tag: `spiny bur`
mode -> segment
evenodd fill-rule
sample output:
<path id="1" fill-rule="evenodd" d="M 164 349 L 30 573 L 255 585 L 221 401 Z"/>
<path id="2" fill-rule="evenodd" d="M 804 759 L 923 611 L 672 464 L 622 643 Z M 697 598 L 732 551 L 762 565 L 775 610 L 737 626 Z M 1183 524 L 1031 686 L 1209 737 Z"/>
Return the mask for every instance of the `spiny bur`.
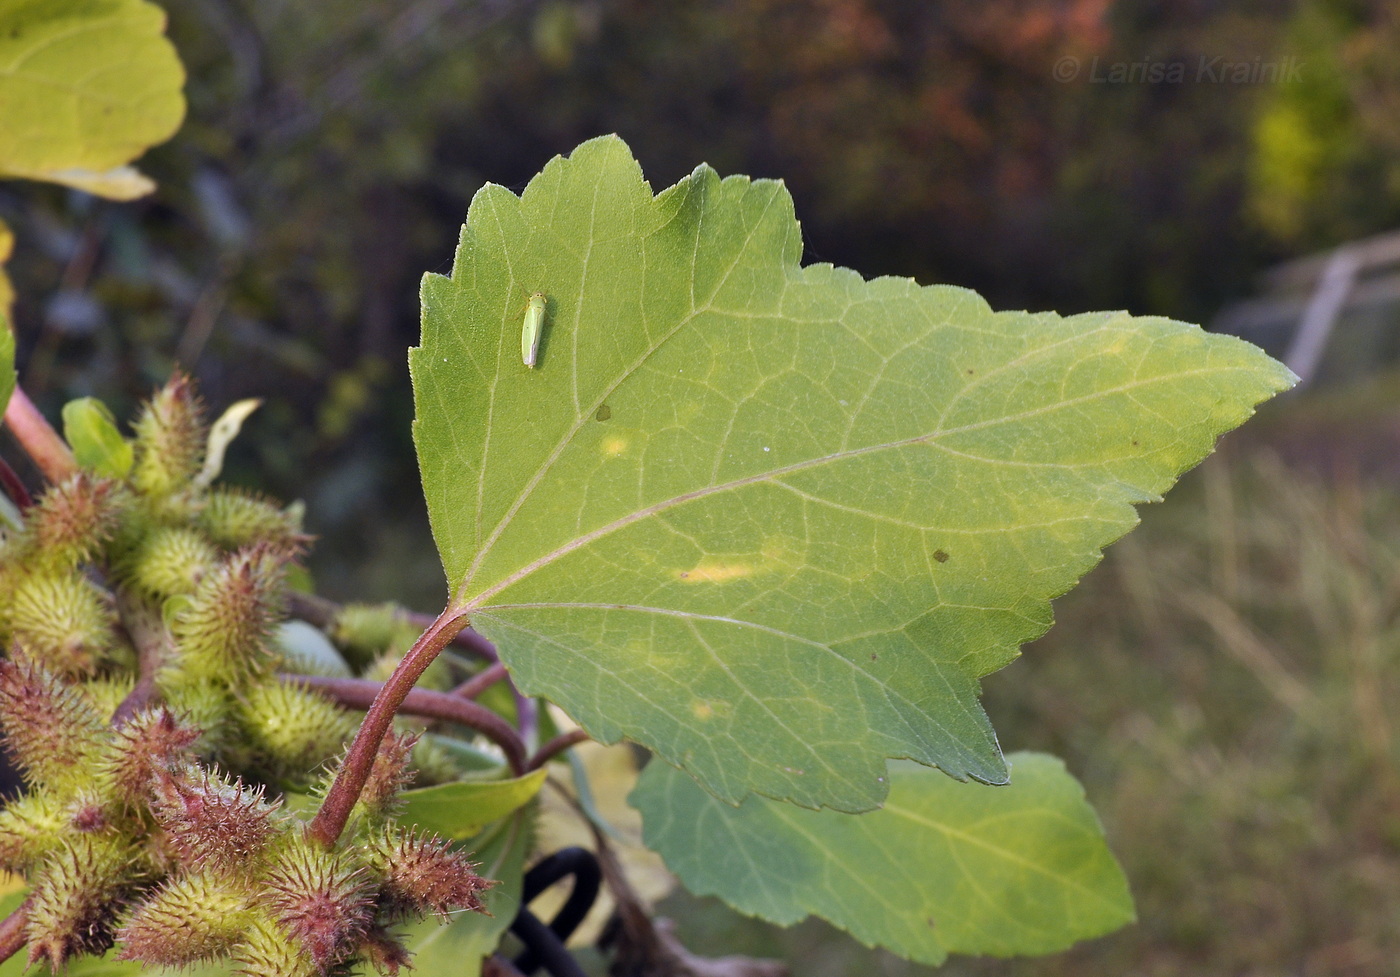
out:
<path id="1" fill-rule="evenodd" d="M 369 864 L 380 880 L 380 910 L 387 919 L 398 920 L 432 912 L 441 914 L 460 909 L 486 912 L 478 894 L 495 884 L 476 875 L 474 864 L 438 837 L 419 834 L 416 830 L 390 825 L 381 830 L 367 845 Z"/>
<path id="2" fill-rule="evenodd" d="M 245 933 L 243 941 L 233 950 L 232 959 L 236 968 L 234 973 L 243 977 L 325 977 L 324 973 L 277 922 L 262 913 L 255 913 L 251 924 Z"/>
<path id="3" fill-rule="evenodd" d="M 418 636 L 411 625 L 406 624 L 403 610 L 393 603 L 380 604 L 350 604 L 343 607 L 337 615 L 330 629 L 332 639 L 342 650 L 353 665 L 362 667 L 392 648 L 407 649 Z"/>
<path id="4" fill-rule="evenodd" d="M 51 787 L 70 792 L 83 782 L 86 762 L 99 751 L 106 734 L 105 723 L 85 697 L 38 664 L 22 659 L 0 662 L 0 727 L 4 730 L 6 747 L 31 787 Z"/>
<path id="5" fill-rule="evenodd" d="M 217 488 L 210 491 L 195 522 L 213 542 L 229 551 L 256 543 L 264 543 L 279 549 L 297 549 L 310 539 L 303 534 L 299 510 L 283 510 L 265 498 L 249 491 L 231 488 Z"/>
<path id="6" fill-rule="evenodd" d="M 393 816 L 400 806 L 399 793 L 414 780 L 415 774 L 410 761 L 419 738 L 416 734 L 391 729 L 382 740 L 362 791 L 352 811 L 352 822 L 377 826 Z M 346 757 L 343 751 L 334 765 L 330 765 L 312 791 L 313 796 L 324 797 L 335 780 Z"/>
<path id="7" fill-rule="evenodd" d="M 68 824 L 73 831 L 82 834 L 94 834 L 103 833 L 115 827 L 116 810 L 107 791 L 103 790 L 103 785 L 94 783 L 81 786 L 69 799 L 65 810 L 65 814 Z"/>
<path id="8" fill-rule="evenodd" d="M 120 517 L 123 497 L 115 482 L 80 472 L 48 490 L 26 517 L 27 533 L 27 555 L 50 566 L 70 569 L 95 558 L 114 534 Z"/>
<path id="9" fill-rule="evenodd" d="M 154 500 L 162 500 L 187 487 L 201 467 L 207 434 L 203 408 L 189 377 L 177 373 L 145 406 L 135 424 L 135 462 L 130 476 L 132 484 L 142 495 Z"/>
<path id="10" fill-rule="evenodd" d="M 134 910 L 117 933 L 121 959 L 134 960 L 150 966 L 185 966 L 226 956 L 242 939 L 249 925 L 252 902 L 248 886 L 225 873 L 210 872 L 190 874 L 168 881 Z"/>
<path id="11" fill-rule="evenodd" d="M 230 735 L 230 716 L 233 706 L 232 694 L 226 684 L 205 680 L 192 680 L 175 669 L 164 669 L 156 676 L 167 704 L 183 723 L 199 731 L 199 736 L 191 745 L 191 751 L 197 756 L 209 759 L 222 755 Z"/>
<path id="12" fill-rule="evenodd" d="M 0 812 L 0 869 L 11 872 L 28 873 L 61 844 L 69 825 L 62 801 L 51 792 L 42 790 L 24 794 L 8 802 Z"/>
<path id="13" fill-rule="evenodd" d="M 26 930 L 29 947 L 29 963 L 46 960 L 53 971 L 58 972 L 69 957 L 81 953 L 100 953 L 113 944 L 111 925 L 114 909 L 133 883 L 134 852 L 120 840 L 104 836 L 76 835 L 49 855 L 33 882 L 33 897 L 30 905 Z"/>
<path id="14" fill-rule="evenodd" d="M 151 531 L 116 567 L 121 580 L 149 596 L 161 598 L 194 593 L 202 579 L 219 563 L 220 553 L 199 531 L 179 526 L 162 526 Z"/>
<path id="15" fill-rule="evenodd" d="M 243 743 L 250 752 L 252 762 L 270 777 L 289 785 L 304 785 L 329 756 L 337 755 L 354 731 L 355 721 L 344 709 L 320 694 L 295 684 L 273 679 L 246 689 L 236 707 L 238 726 L 244 732 Z"/>
<path id="16" fill-rule="evenodd" d="M 397 811 L 399 794 L 414 780 L 414 772 L 410 765 L 411 757 L 420 738 L 415 734 L 390 730 L 382 740 L 370 772 L 359 799 L 362 809 L 373 817 L 389 818 Z"/>
<path id="17" fill-rule="evenodd" d="M 17 581 L 11 594 L 8 618 L 12 637 L 32 656 L 54 671 L 67 676 L 83 676 L 93 674 L 116 643 L 114 629 L 115 613 L 110 601 L 90 580 L 74 569 L 32 572 Z"/>
<path id="18" fill-rule="evenodd" d="M 401 942 L 383 926 L 373 926 L 362 938 L 358 951 L 358 955 L 372 965 L 378 972 L 397 976 L 401 968 L 410 967 L 410 955 Z"/>
<path id="19" fill-rule="evenodd" d="M 264 894 L 259 902 L 323 972 L 349 958 L 372 922 L 373 891 L 369 874 L 362 865 L 355 865 L 341 852 L 329 850 L 293 831 L 262 880 Z"/>
<path id="20" fill-rule="evenodd" d="M 262 789 L 248 790 L 239 779 L 231 782 L 206 769 L 193 766 L 181 771 L 154 776 L 154 812 L 159 823 L 167 831 L 170 845 L 181 865 L 193 870 L 249 870 L 262 854 L 277 825 L 277 805 L 266 802 Z"/>
<path id="21" fill-rule="evenodd" d="M 92 705 L 97 714 L 105 719 L 109 719 L 134 688 L 135 680 L 131 674 L 114 674 L 79 682 L 75 687 Z"/>
<path id="22" fill-rule="evenodd" d="M 181 722 L 166 706 L 143 710 L 115 731 L 106 748 L 98 769 L 98 777 L 117 802 L 126 808 L 135 809 L 149 802 L 152 786 L 160 776 L 174 776 L 191 759 L 190 749 L 200 736 L 197 729 Z"/>
<path id="23" fill-rule="evenodd" d="M 263 547 L 251 547 L 232 554 L 204 576 L 188 601 L 174 613 L 169 627 L 179 649 L 178 667 L 187 679 L 221 681 L 237 686 L 251 674 L 264 672 L 273 662 L 267 647 L 276 622 L 281 616 L 284 603 L 282 561 L 275 553 Z"/>
<path id="24" fill-rule="evenodd" d="M 407 649 L 412 646 L 412 638 L 408 643 L 375 657 L 363 671 L 361 677 L 372 681 L 383 682 L 388 680 L 402 662 Z M 422 674 L 416 683 L 418 687 L 440 691 L 448 691 L 454 684 L 452 674 L 447 662 L 439 658 L 432 662 Z"/>

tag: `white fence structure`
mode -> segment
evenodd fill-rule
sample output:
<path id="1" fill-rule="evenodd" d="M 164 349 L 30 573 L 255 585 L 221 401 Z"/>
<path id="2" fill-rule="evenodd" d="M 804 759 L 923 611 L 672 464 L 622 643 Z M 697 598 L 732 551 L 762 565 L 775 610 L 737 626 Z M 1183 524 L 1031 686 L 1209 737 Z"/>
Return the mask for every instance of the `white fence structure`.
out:
<path id="1" fill-rule="evenodd" d="M 1347 244 L 1329 252 L 1296 259 L 1273 268 L 1261 276 L 1260 296 L 1226 306 L 1211 323 L 1211 329 L 1248 339 L 1280 358 L 1301 378 L 1300 387 L 1321 381 L 1353 379 L 1400 361 L 1400 230 Z"/>

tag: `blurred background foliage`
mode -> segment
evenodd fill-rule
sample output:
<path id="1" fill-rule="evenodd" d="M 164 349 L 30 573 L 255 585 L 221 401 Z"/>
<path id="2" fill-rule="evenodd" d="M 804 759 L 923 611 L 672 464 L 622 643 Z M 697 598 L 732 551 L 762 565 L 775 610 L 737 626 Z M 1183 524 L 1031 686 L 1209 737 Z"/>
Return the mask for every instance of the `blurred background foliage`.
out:
<path id="1" fill-rule="evenodd" d="M 189 70 L 190 117 L 179 135 L 140 162 L 161 188 L 139 204 L 115 205 L 49 186 L 0 186 L 0 215 L 14 227 L 21 377 L 50 417 L 69 397 L 99 395 L 122 416 L 178 363 L 195 373 L 214 406 L 252 395 L 267 400 L 229 459 L 233 479 L 308 502 L 318 582 L 331 597 L 397 598 L 429 610 L 443 593 L 418 491 L 404 350 L 418 338 L 416 288 L 423 271 L 445 272 L 471 195 L 487 180 L 518 189 L 552 156 L 598 133 L 620 132 L 659 191 L 705 160 L 722 172 L 784 178 L 796 201 L 810 259 L 979 289 L 997 308 L 1120 309 L 1204 321 L 1273 262 L 1400 226 L 1400 6 L 1381 0 L 1252 0 L 1159 4 L 1136 0 L 715 0 L 669 3 L 616 0 L 165 0 L 173 38 Z M 956 964 L 950 973 L 1389 974 L 1400 946 L 1394 733 L 1385 705 L 1395 700 L 1400 519 L 1392 491 L 1400 449 L 1395 387 L 1381 385 L 1345 400 L 1297 400 L 1272 408 L 1272 433 L 1215 460 L 1062 605 L 1060 626 L 1017 667 L 989 681 L 989 705 L 1009 747 L 1057 750 L 1085 780 L 1138 891 L 1142 924 L 1070 955 L 1032 964 Z M 690 930 L 723 950 L 796 954 L 796 974 L 912 972 L 897 960 L 864 957 L 814 924 L 782 936 L 695 903 L 675 903 Z M 1215 60 L 1297 64 L 1289 81 L 1263 84 L 1212 83 L 1198 68 Z M 1115 63 L 1185 65 L 1182 82 L 1102 84 Z"/>

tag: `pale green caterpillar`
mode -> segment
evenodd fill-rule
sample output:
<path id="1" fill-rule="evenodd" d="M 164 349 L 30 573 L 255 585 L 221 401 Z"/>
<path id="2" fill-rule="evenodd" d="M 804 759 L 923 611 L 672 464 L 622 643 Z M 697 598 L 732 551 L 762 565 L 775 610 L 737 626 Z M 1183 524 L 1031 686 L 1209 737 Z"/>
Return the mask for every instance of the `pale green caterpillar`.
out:
<path id="1" fill-rule="evenodd" d="M 537 355 L 546 313 L 546 295 L 541 292 L 536 292 L 530 298 L 526 309 L 521 338 L 521 352 L 524 365 L 531 368 L 536 366 Z"/>

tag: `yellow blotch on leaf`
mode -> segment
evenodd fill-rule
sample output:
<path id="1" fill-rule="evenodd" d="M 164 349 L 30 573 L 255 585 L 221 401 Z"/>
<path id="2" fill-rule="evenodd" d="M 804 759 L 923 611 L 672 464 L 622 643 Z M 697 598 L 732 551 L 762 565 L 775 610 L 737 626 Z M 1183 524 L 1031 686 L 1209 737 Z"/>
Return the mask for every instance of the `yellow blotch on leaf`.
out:
<path id="1" fill-rule="evenodd" d="M 753 576 L 757 569 L 753 564 L 727 561 L 712 561 L 700 563 L 692 569 L 677 572 L 678 579 L 690 583 L 724 583 Z"/>

